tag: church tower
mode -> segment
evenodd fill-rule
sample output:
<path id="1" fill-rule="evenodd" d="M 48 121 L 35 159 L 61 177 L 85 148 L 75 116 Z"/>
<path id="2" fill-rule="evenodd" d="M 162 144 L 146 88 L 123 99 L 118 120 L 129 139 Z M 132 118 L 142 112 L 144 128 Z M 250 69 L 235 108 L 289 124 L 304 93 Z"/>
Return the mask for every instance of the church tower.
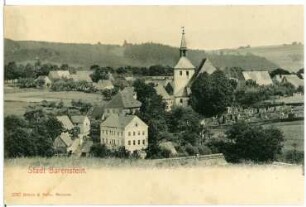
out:
<path id="1" fill-rule="evenodd" d="M 174 104 L 180 106 L 187 106 L 188 104 L 189 97 L 188 96 L 189 92 L 187 87 L 189 83 L 195 72 L 195 67 L 189 60 L 186 56 L 187 54 L 187 43 L 186 43 L 184 27 L 182 29 L 182 34 L 181 43 L 179 51 L 180 53 L 180 58 L 178 62 L 174 68 L 174 100 Z"/>

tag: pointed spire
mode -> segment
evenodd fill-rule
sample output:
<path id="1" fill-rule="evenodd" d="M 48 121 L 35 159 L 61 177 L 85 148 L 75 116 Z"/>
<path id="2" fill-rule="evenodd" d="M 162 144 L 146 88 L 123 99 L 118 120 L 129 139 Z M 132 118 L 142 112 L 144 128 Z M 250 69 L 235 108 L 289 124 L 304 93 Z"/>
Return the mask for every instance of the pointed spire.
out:
<path id="1" fill-rule="evenodd" d="M 185 38 L 185 29 L 183 25 L 182 30 L 182 35 L 180 49 L 180 54 L 181 58 L 182 56 L 186 56 L 187 48 L 187 44 Z"/>

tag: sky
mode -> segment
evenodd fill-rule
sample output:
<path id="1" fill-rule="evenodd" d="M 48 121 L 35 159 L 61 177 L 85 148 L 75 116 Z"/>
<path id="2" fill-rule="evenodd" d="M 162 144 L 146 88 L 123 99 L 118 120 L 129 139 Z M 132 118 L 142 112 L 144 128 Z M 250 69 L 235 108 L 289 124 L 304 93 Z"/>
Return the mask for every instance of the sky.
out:
<path id="1" fill-rule="evenodd" d="M 184 25 L 188 47 L 194 49 L 210 49 L 233 48 L 247 45 L 256 46 L 289 43 L 296 41 L 304 43 L 303 6 L 268 6 L 263 6 L 65 6 L 58 7 L 52 6 L 6 6 L 4 20 L 4 37 L 15 40 L 30 40 L 56 42 L 81 43 L 123 44 L 124 40 L 136 44 L 147 42 L 159 43 L 179 47 L 181 35 L 181 27 Z"/>

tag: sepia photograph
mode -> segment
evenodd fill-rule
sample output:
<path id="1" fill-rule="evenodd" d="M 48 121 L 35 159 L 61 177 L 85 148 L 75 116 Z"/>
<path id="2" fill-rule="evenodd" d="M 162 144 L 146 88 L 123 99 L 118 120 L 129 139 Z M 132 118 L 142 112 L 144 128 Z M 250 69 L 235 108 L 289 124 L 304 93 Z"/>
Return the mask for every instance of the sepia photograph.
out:
<path id="1" fill-rule="evenodd" d="M 3 77 L 4 161 L 4 203 L 8 205 L 19 204 L 134 204 L 304 204 L 304 5 L 161 5 L 157 6 L 107 5 L 71 6 L 4 6 L 4 73 Z"/>

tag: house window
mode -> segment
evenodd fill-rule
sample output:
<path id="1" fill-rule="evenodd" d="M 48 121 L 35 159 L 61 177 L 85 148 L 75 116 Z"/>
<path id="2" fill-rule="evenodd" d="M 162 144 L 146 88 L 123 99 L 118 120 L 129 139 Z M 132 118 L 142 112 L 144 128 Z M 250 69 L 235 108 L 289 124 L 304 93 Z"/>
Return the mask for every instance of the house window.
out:
<path id="1" fill-rule="evenodd" d="M 136 143 L 135 139 L 134 141 L 133 139 L 133 145 L 137 144 Z"/>
<path id="2" fill-rule="evenodd" d="M 186 71 L 186 75 L 189 76 L 189 71 Z"/>
<path id="3" fill-rule="evenodd" d="M 143 145 L 145 145 L 145 140 L 143 140 Z"/>
<path id="4" fill-rule="evenodd" d="M 138 140 L 138 145 L 140 145 L 140 140 Z"/>
<path id="5" fill-rule="evenodd" d="M 180 76 L 182 76 L 182 71 L 180 71 Z"/>
<path id="6" fill-rule="evenodd" d="M 135 131 L 133 131 L 133 136 L 135 136 Z"/>
<path id="7" fill-rule="evenodd" d="M 131 136 L 131 132 L 128 132 L 128 136 Z"/>
<path id="8" fill-rule="evenodd" d="M 129 145 L 131 145 L 131 141 L 129 139 L 128 144 Z"/>
<path id="9" fill-rule="evenodd" d="M 145 131 L 143 131 L 142 135 L 145 135 Z"/>
<path id="10" fill-rule="evenodd" d="M 140 131 L 138 131 L 138 135 L 140 135 Z"/>
<path id="11" fill-rule="evenodd" d="M 183 103 L 183 99 L 180 99 L 180 103 Z"/>
<path id="12" fill-rule="evenodd" d="M 135 123 L 136 128 L 138 125 L 138 123 Z"/>
<path id="13" fill-rule="evenodd" d="M 123 136 L 123 132 L 121 132 L 121 136 Z"/>

